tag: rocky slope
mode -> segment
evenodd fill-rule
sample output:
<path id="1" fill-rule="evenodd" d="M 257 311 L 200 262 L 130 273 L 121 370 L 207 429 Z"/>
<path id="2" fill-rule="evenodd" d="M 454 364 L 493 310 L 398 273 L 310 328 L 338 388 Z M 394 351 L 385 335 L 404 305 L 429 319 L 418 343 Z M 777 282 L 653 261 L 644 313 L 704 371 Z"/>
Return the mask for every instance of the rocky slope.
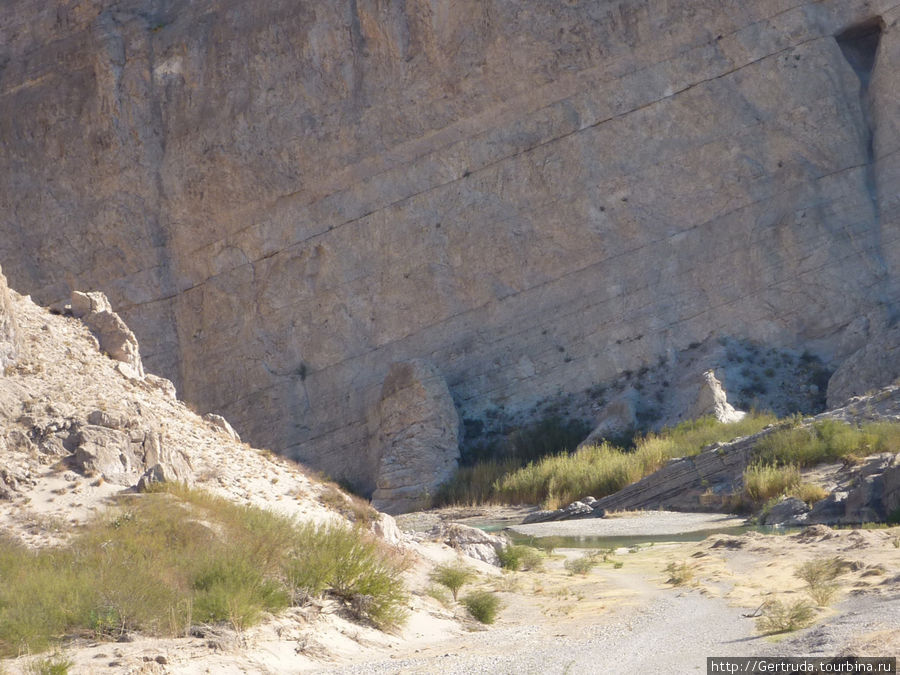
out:
<path id="1" fill-rule="evenodd" d="M 103 296 L 74 294 L 71 310 L 84 316 L 56 315 L 9 289 L 0 273 L 0 345 L 16 344 L 0 377 L 0 546 L 16 541 L 34 549 L 68 543 L 81 525 L 107 512 L 122 495 L 133 495 L 141 483 L 177 479 L 240 504 L 255 505 L 312 523 L 362 521 L 410 561 L 403 580 L 414 593 L 409 599 L 410 623 L 393 636 L 350 619 L 341 603 L 323 597 L 266 617 L 258 626 L 238 631 L 225 624 L 201 627 L 182 637 L 160 638 L 134 633 L 120 643 L 72 638 L 59 647 L 75 672 L 178 673 L 221 672 L 278 672 L 288 662 L 292 669 L 313 669 L 339 654 L 347 658 L 371 649 L 385 650 L 413 639 L 425 626 L 433 639 L 461 633 L 459 618 L 421 593 L 435 560 L 449 562 L 473 543 L 466 532 L 448 533 L 441 542 L 413 542 L 402 535 L 390 517 L 375 514 L 368 505 L 353 502 L 332 484 L 321 482 L 292 461 L 241 442 L 226 420 L 216 415 L 199 416 L 175 397 L 174 388 L 168 380 L 139 372 L 140 350 L 134 337 Z M 29 655 L 0 662 L 1 672 L 30 673 L 47 654 Z M 487 574 L 495 574 L 495 566 L 470 559 L 469 564 Z M 127 345 L 116 355 L 99 350 L 103 343 Z M 474 551 L 484 558 L 485 541 L 502 543 L 483 534 Z"/>
<path id="2" fill-rule="evenodd" d="M 44 303 L 63 302 L 73 289 L 104 290 L 141 341 L 148 370 L 168 376 L 197 408 L 224 413 L 244 437 L 374 490 L 382 460 L 369 421 L 392 363 L 426 358 L 445 377 L 462 419 L 485 420 L 486 411 L 524 412 L 546 397 L 564 396 L 680 356 L 690 345 L 729 335 L 778 348 L 809 349 L 833 367 L 885 332 L 896 315 L 900 286 L 898 225 L 900 44 L 897 0 L 626 1 L 521 3 L 510 0 L 352 0 L 336 3 L 138 0 L 80 0 L 63 4 L 13 0 L 0 7 L 0 258 L 14 285 Z"/>

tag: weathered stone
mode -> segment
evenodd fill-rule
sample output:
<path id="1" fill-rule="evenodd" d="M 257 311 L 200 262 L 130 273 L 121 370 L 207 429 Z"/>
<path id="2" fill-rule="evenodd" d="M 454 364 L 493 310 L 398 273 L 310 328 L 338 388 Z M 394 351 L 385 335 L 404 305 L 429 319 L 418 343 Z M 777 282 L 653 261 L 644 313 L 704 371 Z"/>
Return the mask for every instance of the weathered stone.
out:
<path id="1" fill-rule="evenodd" d="M 106 427 L 112 429 L 123 429 L 129 426 L 128 421 L 122 416 L 101 410 L 95 410 L 88 414 L 87 420 L 90 425 Z"/>
<path id="2" fill-rule="evenodd" d="M 193 472 L 187 459 L 180 450 L 170 448 L 163 444 L 159 432 L 133 429 L 128 432 L 102 426 L 88 425 L 79 428 L 74 435 L 74 442 L 77 446 L 72 459 L 73 467 L 87 476 L 101 475 L 109 482 L 131 487 L 143 479 L 143 483 L 173 481 L 191 482 Z"/>
<path id="3" fill-rule="evenodd" d="M 467 556 L 496 566 L 500 565 L 498 553 L 510 543 L 505 536 L 494 535 L 472 527 L 457 523 L 441 523 L 432 534 L 432 536 L 443 540 L 445 544 Z"/>
<path id="4" fill-rule="evenodd" d="M 782 500 L 771 507 L 762 519 L 761 524 L 771 526 L 777 525 L 788 526 L 796 526 L 806 524 L 811 509 L 802 500 L 792 497 L 782 499 Z"/>
<path id="5" fill-rule="evenodd" d="M 70 309 L 73 316 L 77 318 L 83 318 L 91 313 L 112 312 L 112 307 L 107 297 L 101 292 L 88 292 L 72 291 L 70 301 Z"/>
<path id="6" fill-rule="evenodd" d="M 125 364 L 129 369 L 123 372 L 128 376 L 141 379 L 145 376 L 137 340 L 134 334 L 117 314 L 111 310 L 111 305 L 103 293 L 82 293 L 75 290 L 72 294 L 72 304 L 73 314 L 84 322 L 98 339 L 100 349 L 115 360 Z"/>
<path id="7" fill-rule="evenodd" d="M 719 422 L 728 423 L 738 421 L 746 416 L 745 412 L 736 410 L 727 400 L 727 395 L 721 383 L 716 377 L 714 371 L 710 370 L 703 373 L 702 380 L 697 398 L 687 417 L 693 419 L 712 414 Z"/>
<path id="8" fill-rule="evenodd" d="M 842 363 L 829 380 L 827 394 L 827 403 L 829 407 L 837 407 L 846 403 L 849 398 L 875 390 L 895 382 L 900 376 L 900 323 L 883 331 L 874 336 L 862 347 Z"/>
<path id="9" fill-rule="evenodd" d="M 11 297 L 6 278 L 0 268 L 0 377 L 2 377 L 5 368 L 15 362 L 21 347 L 18 328 L 13 312 Z"/>
<path id="10" fill-rule="evenodd" d="M 896 314 L 900 263 L 898 230 L 900 43 L 895 0 L 760 0 L 739 4 L 708 0 L 521 3 L 509 0 L 307 2 L 219 0 L 173 3 L 128 0 L 57 3 L 0 2 L 0 143 L 0 257 L 16 287 L 50 303 L 76 288 L 103 288 L 148 349 L 148 367 L 176 380 L 185 398 L 201 409 L 221 411 L 254 444 L 284 451 L 337 477 L 373 482 L 366 415 L 392 362 L 426 356 L 444 373 L 466 419 L 495 406 L 526 412 L 549 394 L 578 392 L 709 338 L 728 334 L 841 359 L 844 329 L 857 317 Z M 861 48 L 846 39 L 846 29 L 859 25 L 885 28 Z"/>
<path id="11" fill-rule="evenodd" d="M 101 475 L 110 482 L 125 485 L 132 485 L 143 470 L 142 464 L 135 454 L 129 437 L 121 431 L 99 426 L 89 425 L 81 428 L 76 434 L 77 447 L 73 458 L 74 468 L 88 476 Z"/>
<path id="12" fill-rule="evenodd" d="M 373 533 L 388 543 L 395 546 L 401 545 L 405 540 L 402 532 L 393 517 L 384 513 L 380 513 L 372 522 L 370 528 Z"/>
<path id="13" fill-rule="evenodd" d="M 157 376 L 153 374 L 147 373 L 144 378 L 144 382 L 151 388 L 159 390 L 168 398 L 173 400 L 177 400 L 177 393 L 174 384 L 168 379 Z"/>
<path id="14" fill-rule="evenodd" d="M 825 525 L 842 523 L 846 512 L 846 505 L 847 491 L 834 491 L 825 498 L 814 504 L 806 520 L 810 523 L 824 524 Z"/>
<path id="15" fill-rule="evenodd" d="M 867 458 L 862 467 L 855 471 L 853 481 L 850 486 L 844 503 L 845 511 L 841 523 L 884 522 L 894 511 L 888 507 L 897 504 L 900 495 L 897 491 L 897 482 L 900 471 L 900 454 L 896 455 L 885 453 Z"/>
<path id="16" fill-rule="evenodd" d="M 225 418 L 219 415 L 211 413 L 203 414 L 203 419 L 208 422 L 214 427 L 218 429 L 234 440 L 240 442 L 241 440 L 239 435 Z"/>
<path id="17" fill-rule="evenodd" d="M 445 381 L 433 366 L 422 360 L 393 364 L 382 388 L 381 398 L 372 416 L 371 422 L 378 459 L 376 487 L 372 500 L 374 508 L 389 513 L 399 513 L 427 506 L 439 486 L 453 475 L 459 458 L 458 437 L 459 418 Z"/>
<path id="18" fill-rule="evenodd" d="M 522 524 L 568 520 L 591 517 L 600 518 L 605 517 L 606 513 L 604 509 L 600 506 L 600 501 L 592 498 L 592 502 L 588 503 L 587 500 L 574 502 L 562 508 L 555 510 L 543 510 L 535 512 L 529 514 L 523 519 Z"/>

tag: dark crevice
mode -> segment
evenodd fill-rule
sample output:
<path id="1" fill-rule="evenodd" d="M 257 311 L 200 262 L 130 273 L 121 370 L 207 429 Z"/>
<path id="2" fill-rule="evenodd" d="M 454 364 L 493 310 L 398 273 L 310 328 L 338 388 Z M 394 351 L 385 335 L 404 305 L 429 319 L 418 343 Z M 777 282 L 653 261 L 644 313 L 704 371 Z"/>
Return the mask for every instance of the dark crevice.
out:
<path id="1" fill-rule="evenodd" d="M 866 177 L 867 189 L 877 217 L 879 212 L 875 168 L 874 129 L 872 111 L 872 104 L 869 94 L 869 85 L 876 66 L 877 54 L 884 23 L 879 16 L 862 23 L 854 25 L 835 36 L 836 41 L 843 55 L 858 77 L 860 84 L 858 95 L 865 125 L 863 130 L 867 164 Z"/>

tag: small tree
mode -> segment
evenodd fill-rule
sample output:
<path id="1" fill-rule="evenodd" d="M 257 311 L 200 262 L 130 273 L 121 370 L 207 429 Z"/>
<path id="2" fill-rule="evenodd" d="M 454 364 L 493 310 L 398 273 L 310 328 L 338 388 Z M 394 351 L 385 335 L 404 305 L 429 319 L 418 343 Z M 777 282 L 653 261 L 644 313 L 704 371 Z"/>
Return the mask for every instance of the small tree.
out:
<path id="1" fill-rule="evenodd" d="M 454 601 L 457 601 L 458 593 L 462 586 L 474 577 L 474 573 L 460 564 L 452 565 L 447 564 L 438 566 L 431 574 L 432 581 L 446 587 L 451 591 Z"/>

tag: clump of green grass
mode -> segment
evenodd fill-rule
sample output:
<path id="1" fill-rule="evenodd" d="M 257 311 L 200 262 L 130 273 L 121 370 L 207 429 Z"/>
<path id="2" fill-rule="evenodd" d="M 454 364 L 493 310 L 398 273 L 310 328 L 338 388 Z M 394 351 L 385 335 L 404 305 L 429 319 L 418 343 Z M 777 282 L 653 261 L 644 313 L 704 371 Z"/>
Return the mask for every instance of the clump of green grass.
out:
<path id="1" fill-rule="evenodd" d="M 824 420 L 809 426 L 780 430 L 762 439 L 755 450 L 756 459 L 764 463 L 776 465 L 794 465 L 803 468 L 826 462 L 842 461 L 852 461 L 881 452 L 900 452 L 900 422 L 873 422 L 856 426 L 835 420 Z"/>
<path id="2" fill-rule="evenodd" d="M 678 563 L 670 562 L 664 570 L 668 577 L 666 582 L 675 586 L 679 586 L 687 584 L 693 579 L 695 570 L 692 566 L 685 562 Z"/>
<path id="3" fill-rule="evenodd" d="M 595 556 L 588 554 L 575 558 L 567 559 L 564 563 L 564 568 L 573 576 L 577 574 L 585 577 L 593 568 L 597 566 L 598 562 Z"/>
<path id="4" fill-rule="evenodd" d="M 729 440 L 756 432 L 775 421 L 772 415 L 754 415 L 730 424 L 719 423 L 713 418 L 704 418 L 684 423 L 658 434 L 650 434 L 639 439 L 634 450 L 624 450 L 606 443 L 585 447 L 571 454 L 564 453 L 543 458 L 497 480 L 494 485 L 494 497 L 506 503 L 542 503 L 548 508 L 570 503 L 589 494 L 598 498 L 611 494 L 655 471 L 672 458 L 695 455 L 710 443 Z"/>
<path id="5" fill-rule="evenodd" d="M 780 466 L 759 463 L 748 466 L 743 475 L 744 488 L 743 493 L 750 502 L 758 505 L 786 494 L 800 484 L 800 472 L 796 466 Z"/>
<path id="6" fill-rule="evenodd" d="M 536 571 L 542 568 L 544 558 L 540 551 L 532 547 L 521 545 L 513 545 L 503 548 L 498 554 L 502 568 L 513 571 L 523 570 L 524 571 Z"/>
<path id="7" fill-rule="evenodd" d="M 819 485 L 807 482 L 802 482 L 791 489 L 789 496 L 795 497 L 803 501 L 810 507 L 817 502 L 827 497 L 829 493 L 826 489 Z"/>
<path id="8" fill-rule="evenodd" d="M 500 599 L 495 595 L 487 591 L 474 591 L 463 598 L 463 604 L 474 618 L 482 623 L 489 624 L 493 623 L 500 608 Z"/>
<path id="9" fill-rule="evenodd" d="M 838 556 L 825 559 L 819 559 L 806 562 L 798 567 L 795 574 L 807 584 L 807 592 L 818 606 L 827 606 L 838 590 L 838 586 L 835 581 L 847 567 L 847 562 Z"/>
<path id="10" fill-rule="evenodd" d="M 31 661 L 24 667 L 23 672 L 27 675 L 68 675 L 70 668 L 75 664 L 72 660 L 60 654 L 55 654 L 51 656 L 37 658 Z"/>
<path id="11" fill-rule="evenodd" d="M 8 540 L 0 543 L 0 656 L 12 656 L 24 651 L 41 652 L 65 636 L 86 635 L 96 639 L 115 639 L 130 631 L 159 636 L 180 636 L 196 622 L 228 622 L 240 629 L 256 623 L 264 613 L 285 609 L 293 598 L 327 592 L 361 608 L 358 614 L 387 629 L 402 620 L 405 595 L 400 579 L 403 563 L 362 530 L 334 525 L 319 528 L 304 526 L 262 509 L 238 505 L 213 495 L 167 484 L 129 501 L 82 529 L 68 546 L 30 551 Z"/>
<path id="12" fill-rule="evenodd" d="M 811 623 L 815 615 L 814 607 L 807 600 L 799 600 L 789 603 L 784 603 L 778 600 L 771 600 L 763 605 L 762 614 L 757 620 L 757 627 L 763 634 L 774 634 L 790 632 L 806 627 Z"/>
<path id="13" fill-rule="evenodd" d="M 431 580 L 449 589 L 452 594 L 454 602 L 457 600 L 459 590 L 475 576 L 473 572 L 469 569 L 460 564 L 451 565 L 445 564 L 437 567 L 431 574 Z"/>

